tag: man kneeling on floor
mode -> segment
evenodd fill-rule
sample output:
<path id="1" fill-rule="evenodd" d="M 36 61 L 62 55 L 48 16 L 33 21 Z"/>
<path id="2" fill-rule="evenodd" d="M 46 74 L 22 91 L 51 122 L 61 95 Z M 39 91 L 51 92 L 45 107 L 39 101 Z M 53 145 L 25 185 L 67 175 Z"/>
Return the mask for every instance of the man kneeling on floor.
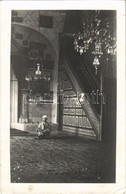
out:
<path id="1" fill-rule="evenodd" d="M 36 129 L 38 133 L 38 137 L 39 139 L 48 138 L 49 137 L 52 130 L 51 131 L 51 127 L 48 121 L 48 119 L 46 115 L 45 114 L 42 118 L 42 122 L 40 123 L 39 124 L 37 129 Z"/>

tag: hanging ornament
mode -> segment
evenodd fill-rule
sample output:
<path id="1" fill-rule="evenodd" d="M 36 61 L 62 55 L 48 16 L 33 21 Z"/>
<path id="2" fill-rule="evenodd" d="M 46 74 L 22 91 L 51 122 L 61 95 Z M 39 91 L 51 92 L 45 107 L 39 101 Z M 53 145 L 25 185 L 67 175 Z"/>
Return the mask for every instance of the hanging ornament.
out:
<path id="1" fill-rule="evenodd" d="M 35 71 L 36 76 L 40 77 L 41 76 L 40 65 L 41 64 L 37 63 L 37 68 L 36 73 Z"/>
<path id="2" fill-rule="evenodd" d="M 97 71 L 98 67 L 100 64 L 99 60 L 97 56 L 95 56 L 93 63 L 93 64 L 95 67 L 95 75 L 97 75 Z"/>

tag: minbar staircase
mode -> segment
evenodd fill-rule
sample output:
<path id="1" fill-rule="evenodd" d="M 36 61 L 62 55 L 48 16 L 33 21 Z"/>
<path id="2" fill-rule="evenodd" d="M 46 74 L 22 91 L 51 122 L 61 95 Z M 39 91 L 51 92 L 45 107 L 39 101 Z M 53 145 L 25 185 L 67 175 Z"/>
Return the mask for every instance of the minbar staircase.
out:
<path id="1" fill-rule="evenodd" d="M 95 108 L 90 102 L 89 104 L 89 102 L 85 96 L 83 96 L 83 100 L 78 99 L 80 103 L 82 108 L 86 115 L 92 127 L 92 129 L 93 129 L 96 136 L 96 139 L 101 140 L 101 136 L 100 121 L 100 117 L 97 112 Z M 64 62 L 64 67 L 74 88 L 74 90 L 75 92 L 80 94 L 84 93 L 84 92 L 81 88 L 77 80 L 75 75 L 73 73 L 70 67 L 70 66 L 66 60 Z"/>

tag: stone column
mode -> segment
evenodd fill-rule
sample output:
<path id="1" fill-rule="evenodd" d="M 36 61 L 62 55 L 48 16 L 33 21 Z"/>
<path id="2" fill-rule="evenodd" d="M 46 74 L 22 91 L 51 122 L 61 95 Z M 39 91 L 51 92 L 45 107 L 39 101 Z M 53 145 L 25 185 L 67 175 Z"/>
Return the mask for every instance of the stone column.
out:
<path id="1" fill-rule="evenodd" d="M 52 123 L 57 123 L 57 96 L 58 82 L 58 57 L 57 55 L 55 62 L 53 74 L 53 87 L 52 85 L 53 89 L 53 97 L 52 112 Z"/>
<path id="2" fill-rule="evenodd" d="M 21 107 L 20 124 L 21 123 L 28 123 L 29 112 L 28 99 L 29 94 L 28 89 L 22 89 L 21 92 L 21 99 L 22 97 L 21 102 L 22 102 Z"/>
<path id="3" fill-rule="evenodd" d="M 17 123 L 18 121 L 18 81 L 14 73 L 13 69 L 12 68 L 11 75 L 11 84 L 10 91 L 11 101 L 10 100 L 11 104 L 10 102 L 11 114 L 11 123 Z"/>

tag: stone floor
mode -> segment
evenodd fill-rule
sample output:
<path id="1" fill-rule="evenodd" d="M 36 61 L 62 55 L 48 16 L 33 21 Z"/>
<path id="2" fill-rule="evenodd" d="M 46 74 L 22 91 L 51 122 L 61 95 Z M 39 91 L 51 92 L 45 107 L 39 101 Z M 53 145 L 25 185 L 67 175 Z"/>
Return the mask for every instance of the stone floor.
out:
<path id="1" fill-rule="evenodd" d="M 38 140 L 36 133 L 32 134 L 25 132 L 19 131 L 11 128 L 11 150 L 10 148 L 11 156 L 11 182 L 20 183 L 110 183 L 115 182 L 115 162 L 114 149 L 112 144 L 100 142 L 82 137 L 78 137 L 68 134 L 64 133 L 52 134 L 49 139 Z"/>

